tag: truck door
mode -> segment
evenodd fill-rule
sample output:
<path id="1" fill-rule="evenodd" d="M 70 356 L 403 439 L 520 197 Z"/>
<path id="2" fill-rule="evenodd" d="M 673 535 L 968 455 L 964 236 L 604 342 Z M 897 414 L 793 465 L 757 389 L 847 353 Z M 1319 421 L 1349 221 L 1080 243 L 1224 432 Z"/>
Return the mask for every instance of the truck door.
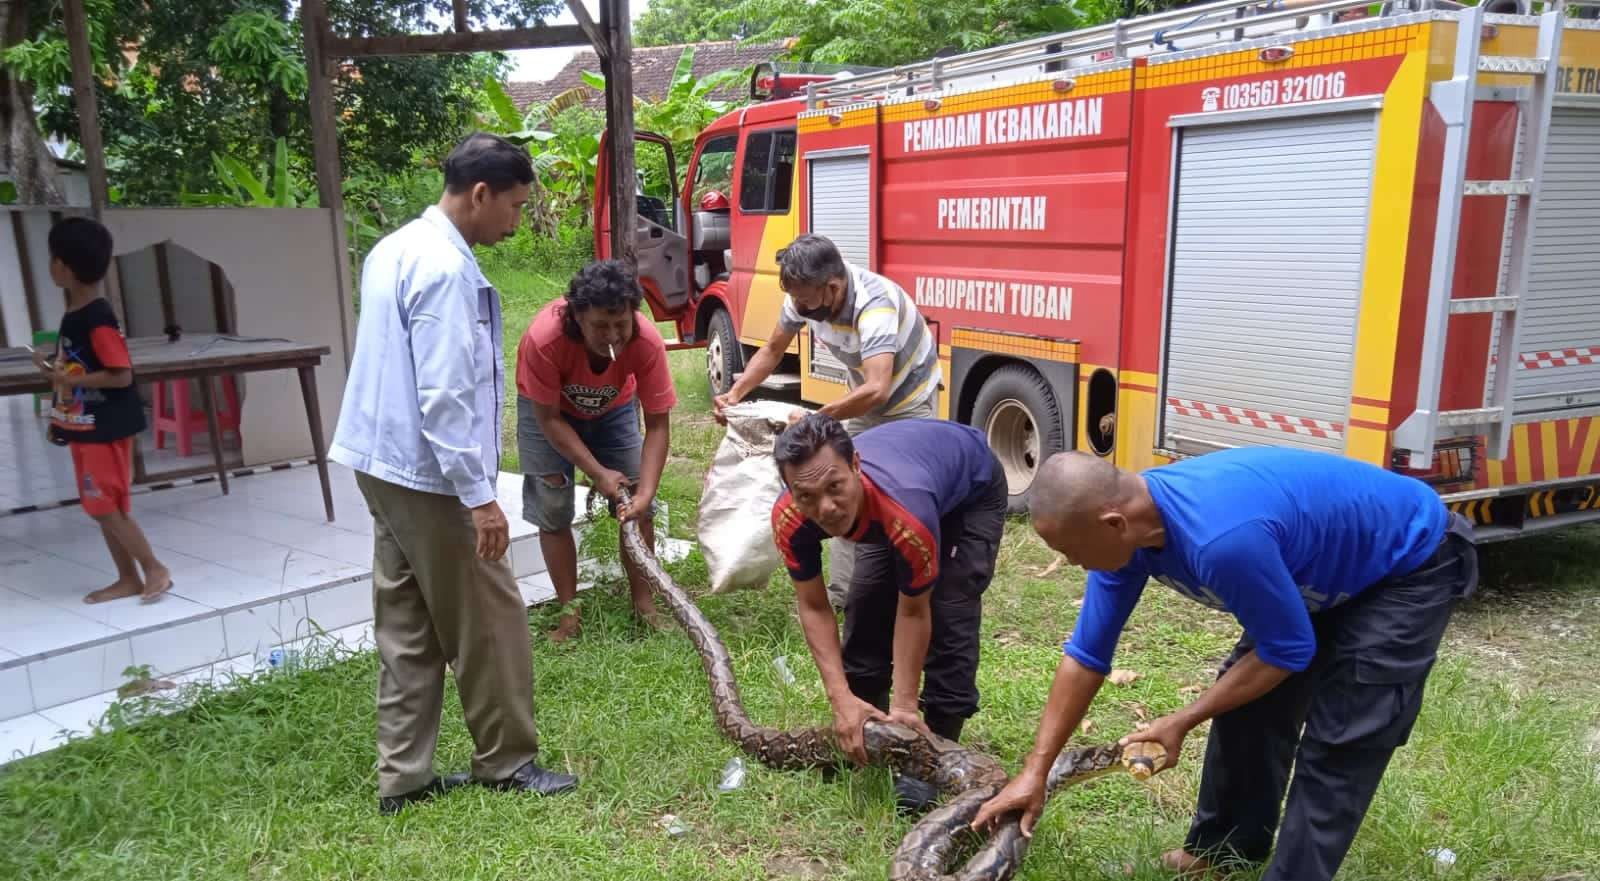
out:
<path id="1" fill-rule="evenodd" d="M 1188 454 L 1246 445 L 1282 445 L 1341 452 L 1345 449 L 1376 137 L 1375 112 L 1361 110 L 1250 121 L 1190 125 L 1178 135 L 1166 312 L 1159 449 Z"/>
<path id="2" fill-rule="evenodd" d="M 690 248 L 679 206 L 675 163 L 670 142 L 663 136 L 646 131 L 635 134 L 635 162 L 638 181 L 635 249 L 641 285 L 656 320 L 671 320 L 683 313 L 690 299 Z M 610 190 L 609 139 L 603 135 L 596 178 L 595 205 L 595 254 L 602 259 L 610 257 L 611 218 L 608 194 Z"/>

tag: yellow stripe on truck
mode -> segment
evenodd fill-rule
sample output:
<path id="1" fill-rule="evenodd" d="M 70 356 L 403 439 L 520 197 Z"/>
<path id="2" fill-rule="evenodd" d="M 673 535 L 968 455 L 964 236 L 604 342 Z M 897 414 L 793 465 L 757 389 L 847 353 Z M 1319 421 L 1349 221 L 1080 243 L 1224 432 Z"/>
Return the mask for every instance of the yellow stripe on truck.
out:
<path id="1" fill-rule="evenodd" d="M 1418 121 L 1428 90 L 1427 72 L 1429 28 L 1419 28 L 1384 97 L 1384 108 L 1378 115 L 1378 135 L 1367 237 L 1367 252 L 1357 333 L 1352 397 L 1386 401 L 1392 398 L 1399 316 L 1402 297 L 1421 128 Z M 1352 428 L 1347 439 L 1347 454 L 1364 461 L 1381 463 L 1386 442 L 1385 432 Z"/>

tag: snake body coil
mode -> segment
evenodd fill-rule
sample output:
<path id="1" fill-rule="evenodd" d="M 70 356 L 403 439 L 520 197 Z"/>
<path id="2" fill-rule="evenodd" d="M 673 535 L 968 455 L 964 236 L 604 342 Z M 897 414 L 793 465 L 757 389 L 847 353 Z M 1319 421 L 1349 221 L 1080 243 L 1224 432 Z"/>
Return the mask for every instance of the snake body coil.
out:
<path id="1" fill-rule="evenodd" d="M 1008 783 L 1008 775 L 997 760 L 936 735 L 924 735 L 902 725 L 869 720 L 864 727 L 865 750 L 870 761 L 935 785 L 948 801 L 916 822 L 896 850 L 889 875 L 890 881 L 1005 881 L 1014 875 L 1028 846 L 1015 817 L 1010 818 L 952 875 L 948 870 L 963 839 L 976 838 L 969 825 L 981 806 Z M 635 522 L 621 524 L 621 549 L 669 608 L 696 648 L 709 681 L 716 724 L 721 731 L 751 757 L 776 770 L 801 770 L 838 766 L 843 759 L 830 726 L 783 731 L 753 723 L 744 709 L 728 653 L 712 623 L 667 574 L 642 540 Z M 1137 776 L 1147 776 L 1154 768 L 1148 756 L 1126 757 L 1116 744 L 1064 751 L 1051 768 L 1046 794 L 1127 767 Z"/>

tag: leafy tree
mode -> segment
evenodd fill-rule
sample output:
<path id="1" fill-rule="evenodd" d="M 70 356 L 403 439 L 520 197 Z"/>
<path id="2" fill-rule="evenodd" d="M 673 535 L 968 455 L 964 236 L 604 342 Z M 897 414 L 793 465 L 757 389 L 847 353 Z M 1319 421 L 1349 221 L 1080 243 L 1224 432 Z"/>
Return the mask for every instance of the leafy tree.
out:
<path id="1" fill-rule="evenodd" d="M 651 5 L 633 24 L 633 42 L 639 46 L 660 46 L 700 42 L 743 39 L 767 29 L 772 23 L 771 19 L 723 15 L 729 6 L 720 0 L 652 0 Z"/>
<path id="2" fill-rule="evenodd" d="M 596 174 L 600 132 L 605 124 L 603 115 L 582 105 L 589 88 L 576 86 L 520 114 L 500 83 L 491 78 L 483 84 L 491 112 L 482 119 L 482 127 L 528 147 L 537 173 L 528 208 L 529 221 L 542 235 L 554 235 L 562 223 L 579 226 L 587 224 Z"/>
<path id="3" fill-rule="evenodd" d="M 286 141 L 279 137 L 275 142 L 272 160 L 259 176 L 243 162 L 233 157 L 212 154 L 212 163 L 222 187 L 220 191 L 185 195 L 183 201 L 185 205 L 268 207 L 292 208 L 316 202 L 314 190 L 291 171 Z"/>
<path id="4" fill-rule="evenodd" d="M 248 165 L 269 156 L 278 137 L 287 141 L 291 158 L 311 155 L 298 5 L 288 0 L 186 0 L 182 3 L 141 0 L 87 0 L 92 43 L 101 81 L 100 112 L 110 176 L 131 203 L 169 203 L 214 185 L 212 154 L 241 157 Z M 343 163 L 350 173 L 392 173 L 415 165 L 418 156 L 438 157 L 470 126 L 481 99 L 478 83 L 504 69 L 504 60 L 495 56 L 448 55 L 364 59 L 341 65 L 334 87 Z M 29 84 L 43 108 L 41 123 L 45 132 L 75 139 L 78 128 L 70 94 L 60 94 L 71 77 L 58 0 L 16 0 L 10 7 L 25 6 L 24 24 L 0 58 L 15 80 Z M 451 0 L 331 0 L 328 13 L 336 31 L 360 35 L 425 32 L 450 19 Z M 469 0 L 475 26 L 519 26 L 555 12 L 560 0 Z"/>
<path id="5" fill-rule="evenodd" d="M 768 21 L 768 26 L 756 36 L 764 39 L 794 36 L 798 40 L 791 53 L 797 60 L 887 67 L 929 58 L 939 53 L 971 51 L 1036 36 L 1093 25 L 1122 15 L 1124 4 L 1136 0 L 941 0 L 937 4 L 918 0 L 739 0 L 714 21 Z M 1165 0 L 1137 0 L 1166 5 Z"/>

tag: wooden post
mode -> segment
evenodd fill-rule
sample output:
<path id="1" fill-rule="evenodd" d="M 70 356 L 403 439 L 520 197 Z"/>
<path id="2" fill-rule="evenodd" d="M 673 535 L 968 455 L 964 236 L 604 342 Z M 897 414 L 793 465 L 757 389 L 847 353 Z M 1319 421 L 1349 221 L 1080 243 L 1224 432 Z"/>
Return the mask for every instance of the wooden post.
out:
<path id="1" fill-rule="evenodd" d="M 228 284 L 222 269 L 219 265 L 208 261 L 215 319 L 215 331 L 219 334 L 232 334 L 236 333 L 231 317 L 227 299 L 227 290 Z"/>
<path id="2" fill-rule="evenodd" d="M 587 35 L 599 59 L 604 63 L 609 56 L 609 46 L 605 36 L 589 13 L 581 0 L 566 0 L 568 6 L 582 32 Z"/>
<path id="3" fill-rule="evenodd" d="M 79 117 L 80 143 L 84 151 L 86 171 L 89 179 L 91 216 L 102 221 L 109 198 L 103 141 L 98 119 L 98 108 L 88 27 L 83 0 L 65 0 L 63 13 L 71 63 L 74 101 Z M 126 320 L 127 310 L 119 273 L 115 264 L 109 267 L 103 285 L 119 319 Z"/>
<path id="4" fill-rule="evenodd" d="M 405 55 L 483 52 L 582 45 L 587 41 L 584 33 L 575 25 L 556 25 L 526 28 L 405 35 L 382 35 L 341 37 L 330 34 L 323 43 L 323 56 L 331 58 L 353 58 L 390 55 Z"/>
<path id="5" fill-rule="evenodd" d="M 610 177 L 611 254 L 613 258 L 636 264 L 635 241 L 637 221 L 637 184 L 634 148 L 633 94 L 631 60 L 631 32 L 627 0 L 600 0 L 602 30 L 606 38 L 609 50 L 602 66 L 605 74 L 606 124 L 610 148 L 608 157 Z"/>
<path id="6" fill-rule="evenodd" d="M 154 245 L 154 254 L 157 265 L 158 287 L 163 319 L 163 333 L 170 333 L 169 328 L 177 325 L 177 315 L 174 292 L 172 288 L 168 246 L 165 241 Z"/>
<path id="7" fill-rule="evenodd" d="M 29 323 L 29 333 L 47 329 L 42 327 L 41 306 L 37 282 L 34 275 L 22 210 L 6 211 L 9 216 Z"/>
<path id="8" fill-rule="evenodd" d="M 80 142 L 85 154 L 85 163 L 90 185 L 90 204 L 92 215 L 97 219 L 101 218 L 108 199 L 108 193 L 103 146 L 98 119 L 97 100 L 94 82 L 92 54 L 83 0 L 65 0 L 64 7 L 65 29 L 69 45 L 74 98 L 79 118 Z M 19 112 L 25 112 L 27 108 L 19 108 Z"/>
<path id="9" fill-rule="evenodd" d="M 332 66 L 324 51 L 329 34 L 325 0 L 303 0 L 301 5 L 303 34 L 308 78 L 308 100 L 313 139 L 313 155 L 320 205 L 329 211 L 332 239 L 335 251 L 337 295 L 340 301 L 340 318 L 344 366 L 348 371 L 353 344 L 351 333 L 354 321 L 350 266 L 342 198 L 342 179 L 338 150 L 337 125 L 330 78 Z"/>
<path id="10" fill-rule="evenodd" d="M 468 22 L 468 12 L 466 0 L 453 0 L 454 29 L 456 33 L 467 33 L 469 29 Z"/>

